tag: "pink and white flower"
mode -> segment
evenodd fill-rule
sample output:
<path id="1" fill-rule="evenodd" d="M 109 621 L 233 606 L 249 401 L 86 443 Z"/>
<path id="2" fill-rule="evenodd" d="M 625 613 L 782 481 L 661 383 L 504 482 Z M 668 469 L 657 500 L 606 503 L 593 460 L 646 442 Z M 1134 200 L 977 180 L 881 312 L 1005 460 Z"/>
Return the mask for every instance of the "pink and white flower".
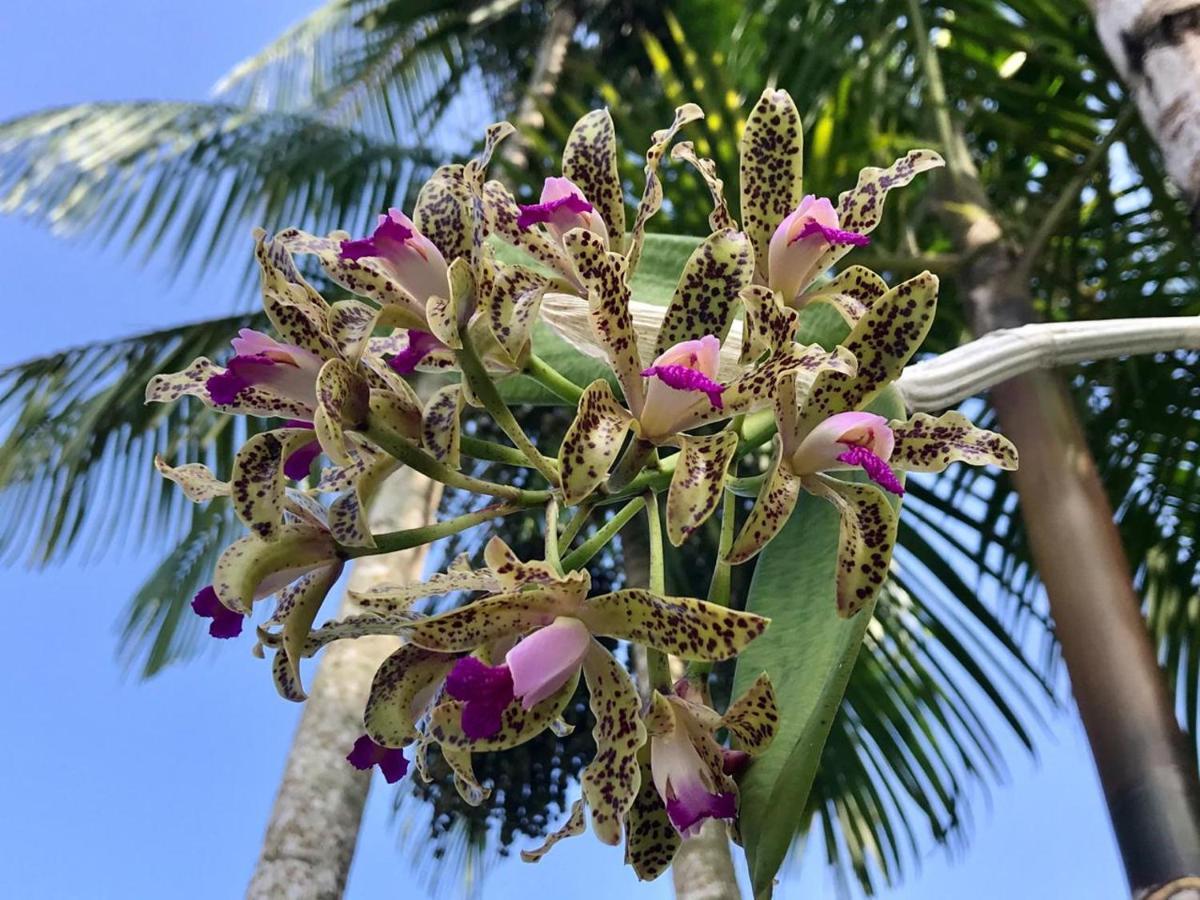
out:
<path id="1" fill-rule="evenodd" d="M 834 245 L 865 246 L 870 240 L 866 234 L 841 229 L 836 209 L 828 198 L 805 195 L 795 210 L 783 219 L 770 239 L 768 253 L 768 284 L 782 295 L 785 303 L 789 303 L 819 275 L 820 258 Z"/>
<path id="2" fill-rule="evenodd" d="M 366 257 L 378 259 L 394 281 L 423 306 L 430 297 L 448 298 L 450 291 L 447 262 L 435 244 L 416 229 L 412 221 L 399 209 L 391 208 L 386 215 L 380 215 L 376 229 L 370 237 L 341 242 L 340 255 L 343 260 L 356 260 Z"/>

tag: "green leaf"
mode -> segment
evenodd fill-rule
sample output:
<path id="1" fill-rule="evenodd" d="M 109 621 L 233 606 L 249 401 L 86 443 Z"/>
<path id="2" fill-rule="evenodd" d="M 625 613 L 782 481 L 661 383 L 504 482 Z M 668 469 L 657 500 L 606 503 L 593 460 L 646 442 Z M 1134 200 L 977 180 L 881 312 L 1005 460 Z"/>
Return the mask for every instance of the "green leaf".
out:
<path id="1" fill-rule="evenodd" d="M 772 895 L 774 878 L 804 820 L 809 795 L 824 746 L 873 615 L 874 601 L 848 621 L 837 616 L 835 589 L 839 517 L 831 505 L 805 493 L 787 524 L 761 555 L 749 592 L 746 609 L 773 620 L 767 631 L 739 655 L 732 695 L 740 695 L 765 671 L 777 689 L 780 712 L 779 732 L 768 750 L 754 761 L 740 783 L 741 798 L 740 817 L 744 846 L 755 896 L 763 899 Z M 877 412 L 894 415 L 904 410 L 901 400 L 889 389 L 872 408 Z"/>

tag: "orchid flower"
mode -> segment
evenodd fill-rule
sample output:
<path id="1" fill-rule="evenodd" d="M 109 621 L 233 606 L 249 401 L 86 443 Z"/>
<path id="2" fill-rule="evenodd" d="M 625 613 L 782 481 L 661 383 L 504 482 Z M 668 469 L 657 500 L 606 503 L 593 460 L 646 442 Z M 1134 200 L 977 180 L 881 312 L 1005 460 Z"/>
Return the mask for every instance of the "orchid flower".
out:
<path id="1" fill-rule="evenodd" d="M 786 90 L 765 90 L 747 119 L 740 145 L 741 173 L 741 208 L 756 260 L 755 282 L 779 293 L 784 305 L 798 309 L 813 301 L 831 303 L 852 327 L 868 306 L 887 290 L 879 276 L 863 266 L 850 267 L 826 285 L 813 282 L 854 248 L 869 243 L 869 235 L 880 223 L 887 192 L 910 183 L 917 174 L 945 164 L 934 150 L 913 150 L 885 169 L 869 167 L 861 171 L 856 186 L 838 197 L 836 204 L 828 198 L 804 193 L 802 123 L 794 102 Z"/>
<path id="2" fill-rule="evenodd" d="M 377 744 L 367 735 L 362 735 L 356 741 L 346 760 L 357 769 L 366 771 L 377 765 L 389 784 L 399 781 L 408 772 L 409 762 L 400 750 L 383 747 Z"/>
<path id="3" fill-rule="evenodd" d="M 753 557 L 778 533 L 793 512 L 801 488 L 834 504 L 841 518 L 837 572 L 837 602 L 840 615 L 851 616 L 873 600 L 885 578 L 895 540 L 897 516 L 885 493 L 904 493 L 897 471 L 941 471 L 954 461 L 1016 469 L 1017 451 L 1005 437 L 975 427 L 957 411 L 936 418 L 921 413 L 905 421 L 890 421 L 862 409 L 899 375 L 928 332 L 936 308 L 937 279 L 927 271 L 891 289 L 868 308 L 842 345 L 859 363 L 853 376 L 827 367 L 817 374 L 800 403 L 795 379 L 783 378 L 776 396 L 777 430 L 771 461 L 754 507 L 728 555 L 731 563 L 741 563 Z M 859 470 L 874 484 L 844 481 L 826 473 Z"/>

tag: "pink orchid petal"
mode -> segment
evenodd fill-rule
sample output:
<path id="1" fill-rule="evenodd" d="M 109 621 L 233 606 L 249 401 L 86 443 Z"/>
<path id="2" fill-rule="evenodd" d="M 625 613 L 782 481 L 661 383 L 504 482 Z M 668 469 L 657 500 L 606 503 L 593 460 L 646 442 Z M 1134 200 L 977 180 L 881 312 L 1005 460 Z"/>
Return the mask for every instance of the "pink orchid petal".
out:
<path id="1" fill-rule="evenodd" d="M 506 664 L 512 674 L 513 694 L 522 699 L 522 706 L 527 710 L 556 692 L 577 672 L 591 644 L 591 633 L 584 623 L 572 617 L 558 617 L 549 625 L 534 631 L 509 650 L 505 658 Z"/>
<path id="2" fill-rule="evenodd" d="M 872 413 L 855 411 L 835 414 L 822 421 L 806 435 L 791 457 L 791 466 L 793 473 L 801 475 L 848 467 L 837 458 L 851 446 L 863 446 L 885 462 L 890 458 L 894 445 L 894 435 L 886 418 Z"/>
<path id="3" fill-rule="evenodd" d="M 724 408 L 721 395 L 725 388 L 715 380 L 719 367 L 720 341 L 716 336 L 707 335 L 698 339 L 681 342 L 664 351 L 651 365 L 640 373 L 645 377 L 655 378 L 648 387 L 640 422 L 646 437 L 659 437 L 674 433 L 676 426 L 695 406 L 697 393 L 704 393 L 712 406 L 717 409 Z"/>
<path id="4" fill-rule="evenodd" d="M 819 259 L 832 244 L 852 244 L 860 246 L 870 242 L 866 235 L 841 229 L 836 209 L 828 198 L 806 195 L 796 209 L 782 220 L 770 240 L 768 250 L 768 282 L 771 288 L 781 293 L 786 303 L 791 303 L 819 273 Z"/>
<path id="5" fill-rule="evenodd" d="M 340 249 L 341 259 L 354 260 L 370 257 L 382 260 L 389 274 L 419 303 L 423 304 L 432 296 L 446 298 L 449 294 L 448 264 L 436 245 L 416 229 L 414 224 L 402 211 L 393 208 L 379 218 L 379 223 L 371 237 L 342 242 Z"/>

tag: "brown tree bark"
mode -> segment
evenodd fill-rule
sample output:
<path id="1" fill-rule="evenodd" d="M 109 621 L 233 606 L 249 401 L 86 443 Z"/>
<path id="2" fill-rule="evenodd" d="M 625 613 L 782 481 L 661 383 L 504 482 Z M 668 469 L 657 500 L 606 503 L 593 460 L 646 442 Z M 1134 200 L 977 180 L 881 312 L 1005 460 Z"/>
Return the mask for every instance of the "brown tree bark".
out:
<path id="1" fill-rule="evenodd" d="M 380 663 L 399 645 L 398 639 L 383 635 L 333 643 L 324 652 L 290 750 L 257 865 L 245 895 L 253 900 L 335 900 L 343 896 L 370 782 L 370 773 L 358 771 L 345 762 L 345 756 L 363 730 L 362 713 L 372 679 Z M 405 467 L 392 475 L 381 488 L 369 513 L 372 527 L 376 532 L 421 526 L 433 520 L 442 486 Z M 380 581 L 404 582 L 419 579 L 427 548 L 422 547 L 386 555 L 364 558 L 355 563 L 347 588 L 360 591 Z M 348 596 L 342 600 L 339 615 L 353 614 L 357 609 Z"/>

